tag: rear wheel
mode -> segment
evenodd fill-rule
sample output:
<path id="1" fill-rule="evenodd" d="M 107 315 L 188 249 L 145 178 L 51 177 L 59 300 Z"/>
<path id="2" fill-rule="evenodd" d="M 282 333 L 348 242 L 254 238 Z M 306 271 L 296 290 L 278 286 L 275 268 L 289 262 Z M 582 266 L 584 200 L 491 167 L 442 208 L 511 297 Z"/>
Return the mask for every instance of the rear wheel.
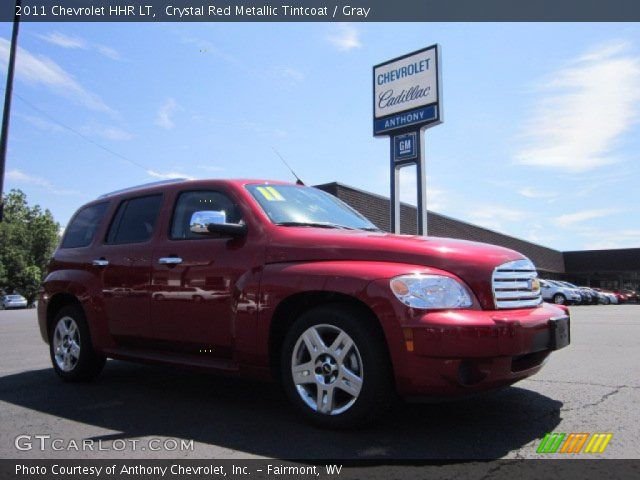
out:
<path id="1" fill-rule="evenodd" d="M 562 305 L 566 304 L 566 300 L 565 296 L 559 293 L 554 295 L 553 299 L 553 303 Z"/>
<path id="2" fill-rule="evenodd" d="M 281 359 L 281 369 L 284 388 L 290 400 L 304 416 L 318 426 L 332 428 L 345 428 L 359 426 L 374 418 L 390 405 L 393 391 L 392 375 L 387 352 L 382 336 L 361 313 L 354 309 L 334 306 L 315 308 L 301 315 L 286 336 Z"/>
<path id="3" fill-rule="evenodd" d="M 87 323 L 82 309 L 75 306 L 69 306 L 61 309 L 55 317 L 50 334 L 50 355 L 55 372 L 65 381 L 77 382 L 88 381 L 97 376 L 103 368 L 105 363 L 105 357 L 97 354 L 93 348 Z"/>

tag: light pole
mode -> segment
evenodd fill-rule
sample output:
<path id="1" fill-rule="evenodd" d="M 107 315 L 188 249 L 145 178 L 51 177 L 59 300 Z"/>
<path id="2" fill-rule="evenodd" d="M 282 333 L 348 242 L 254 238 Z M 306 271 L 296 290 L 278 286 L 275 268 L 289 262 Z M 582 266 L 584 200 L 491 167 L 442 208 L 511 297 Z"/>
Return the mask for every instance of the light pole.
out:
<path id="1" fill-rule="evenodd" d="M 21 4 L 21 0 L 16 0 L 16 8 L 14 13 L 14 17 L 8 64 L 7 79 L 6 84 L 2 124 L 0 134 L 0 223 L 3 219 L 4 201 L 3 195 L 4 189 L 4 180 L 7 148 L 8 144 L 8 136 L 11 104 L 14 74 L 15 59 L 19 26 L 19 16 L 17 13 Z"/>

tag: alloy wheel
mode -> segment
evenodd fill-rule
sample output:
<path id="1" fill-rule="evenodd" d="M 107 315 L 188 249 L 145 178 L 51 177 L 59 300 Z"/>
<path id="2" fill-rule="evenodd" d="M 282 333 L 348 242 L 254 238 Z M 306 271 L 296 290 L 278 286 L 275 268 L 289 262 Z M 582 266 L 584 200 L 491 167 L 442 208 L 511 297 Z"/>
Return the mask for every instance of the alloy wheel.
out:
<path id="1" fill-rule="evenodd" d="M 81 347 L 79 330 L 76 322 L 71 316 L 65 316 L 59 320 L 56 326 L 53 337 L 53 349 L 55 361 L 59 369 L 66 372 L 72 371 L 78 363 L 80 356 Z"/>
<path id="2" fill-rule="evenodd" d="M 292 378 L 298 393 L 304 402 L 314 411 L 328 415 L 338 415 L 351 408 L 358 398 L 362 389 L 363 381 L 363 365 L 361 356 L 353 339 L 343 330 L 333 325 L 322 324 L 312 326 L 302 333 L 295 344 L 292 355 L 291 368 Z"/>

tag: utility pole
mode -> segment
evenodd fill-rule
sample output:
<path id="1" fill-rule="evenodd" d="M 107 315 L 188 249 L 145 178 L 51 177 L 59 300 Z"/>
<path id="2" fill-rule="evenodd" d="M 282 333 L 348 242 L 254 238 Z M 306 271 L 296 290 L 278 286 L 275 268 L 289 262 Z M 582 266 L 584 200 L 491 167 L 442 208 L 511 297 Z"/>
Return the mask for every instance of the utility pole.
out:
<path id="1" fill-rule="evenodd" d="M 21 0 L 16 0 L 16 8 L 14 13 L 14 17 L 8 64 L 7 76 L 2 123 L 0 134 L 0 222 L 3 222 L 4 200 L 3 196 L 4 190 L 4 181 L 8 140 L 8 136 L 14 74 L 16 49 L 17 49 L 17 41 L 19 26 L 19 16 L 17 13 L 21 4 Z"/>

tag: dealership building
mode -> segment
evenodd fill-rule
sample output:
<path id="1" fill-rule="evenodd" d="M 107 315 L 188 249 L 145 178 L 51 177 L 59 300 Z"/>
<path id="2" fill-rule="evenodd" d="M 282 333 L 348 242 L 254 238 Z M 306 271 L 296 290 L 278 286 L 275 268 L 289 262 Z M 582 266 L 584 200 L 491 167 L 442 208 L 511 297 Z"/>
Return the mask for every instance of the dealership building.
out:
<path id="1" fill-rule="evenodd" d="M 430 236 L 455 238 L 499 245 L 518 251 L 530 258 L 536 265 L 541 277 L 567 280 L 573 283 L 613 290 L 624 288 L 640 289 L 640 248 L 628 249 L 578 251 L 563 252 L 510 236 L 433 212 L 427 211 L 428 232 Z M 379 228 L 390 232 L 390 202 L 388 198 L 336 182 L 316 186 L 320 189 L 337 197 L 364 215 Z M 416 206 L 401 204 L 401 234 L 417 234 L 417 215 Z"/>

